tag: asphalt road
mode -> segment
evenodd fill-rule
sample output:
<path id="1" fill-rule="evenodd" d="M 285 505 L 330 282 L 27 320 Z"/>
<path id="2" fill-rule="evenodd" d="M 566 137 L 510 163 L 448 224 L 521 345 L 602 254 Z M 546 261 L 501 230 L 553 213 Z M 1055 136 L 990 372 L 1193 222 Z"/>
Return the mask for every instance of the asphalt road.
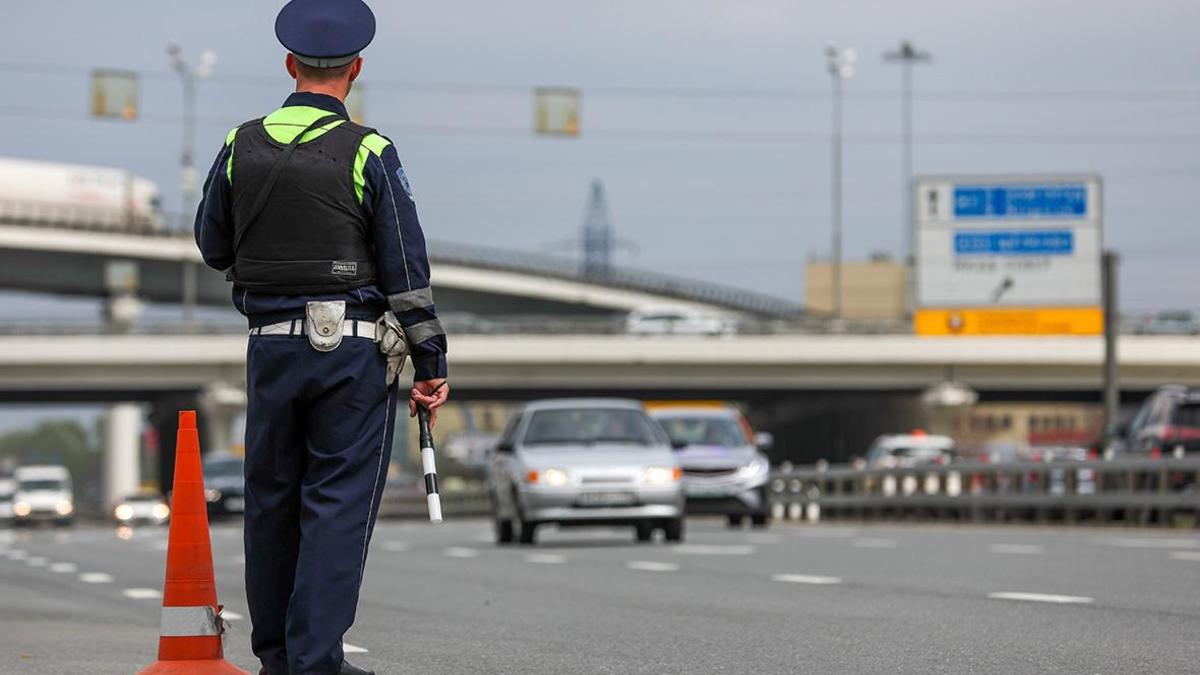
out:
<path id="1" fill-rule="evenodd" d="M 692 521 L 685 545 L 635 544 L 630 530 L 546 531 L 537 547 L 494 547 L 484 521 L 464 521 L 435 526 L 413 522 L 380 524 L 373 543 L 357 625 L 346 637 L 354 662 L 387 673 L 1200 673 L 1200 535 L 1125 530 L 888 526 L 852 527 L 780 525 L 767 530 L 728 530 L 714 521 Z M 166 531 L 142 529 L 123 539 L 111 528 L 83 527 L 70 531 L 0 531 L 0 673 L 130 675 L 155 659 Z M 249 651 L 239 529 L 219 524 L 212 532 L 220 595 L 234 619 L 225 650 L 231 661 L 249 669 L 256 665 Z"/>

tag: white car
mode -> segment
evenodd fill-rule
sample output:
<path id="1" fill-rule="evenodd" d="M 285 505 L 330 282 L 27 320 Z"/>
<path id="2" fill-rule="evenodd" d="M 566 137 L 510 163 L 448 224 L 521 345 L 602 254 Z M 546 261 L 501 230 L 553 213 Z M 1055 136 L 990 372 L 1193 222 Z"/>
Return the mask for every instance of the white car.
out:
<path id="1" fill-rule="evenodd" d="M 61 466 L 29 466 L 19 468 L 13 473 L 17 486 L 13 500 L 14 521 L 18 526 L 39 521 L 55 523 L 59 525 L 70 525 L 73 521 L 75 510 L 73 489 L 71 477 L 67 469 Z"/>
<path id="2" fill-rule="evenodd" d="M 156 491 L 142 491 L 126 497 L 115 506 L 113 513 L 115 520 L 122 525 L 146 524 L 151 525 L 164 525 L 168 520 L 171 512 L 169 507 L 161 494 Z"/>
<path id="3" fill-rule="evenodd" d="M 719 315 L 707 314 L 691 309 L 679 307 L 652 307 L 633 310 L 626 318 L 626 332 L 635 335 L 733 335 L 738 327 L 733 319 Z"/>
<path id="4" fill-rule="evenodd" d="M 870 468 L 910 468 L 920 466 L 938 465 L 950 463 L 957 457 L 956 445 L 952 438 L 940 435 L 932 435 L 921 432 L 908 434 L 884 435 L 875 440 L 867 454 L 866 461 Z"/>

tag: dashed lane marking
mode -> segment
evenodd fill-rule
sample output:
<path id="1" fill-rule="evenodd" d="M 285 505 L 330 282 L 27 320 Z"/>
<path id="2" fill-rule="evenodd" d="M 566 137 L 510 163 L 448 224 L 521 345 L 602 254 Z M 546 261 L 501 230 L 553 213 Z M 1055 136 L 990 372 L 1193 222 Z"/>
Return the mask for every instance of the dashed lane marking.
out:
<path id="1" fill-rule="evenodd" d="M 1101 542 L 1105 545 L 1124 548 L 1147 549 L 1200 549 L 1200 539 L 1170 538 L 1142 538 L 1131 537 L 1125 538 L 1106 539 Z"/>
<path id="2" fill-rule="evenodd" d="M 58 574 L 74 574 L 77 570 L 77 565 L 70 563 L 54 563 L 49 566 L 49 571 Z"/>
<path id="3" fill-rule="evenodd" d="M 91 572 L 93 573 L 82 573 L 79 578 L 83 583 L 94 584 L 103 584 L 112 583 L 114 580 L 114 576 L 104 573 Z"/>
<path id="4" fill-rule="evenodd" d="M 988 594 L 987 598 L 1002 600 L 1030 602 L 1037 602 L 1059 604 L 1090 604 L 1094 602 L 1093 598 L 1082 596 L 1074 596 L 1025 592 L 996 592 Z"/>
<path id="5" fill-rule="evenodd" d="M 992 544 L 988 546 L 990 552 L 999 554 L 1018 555 L 1038 555 L 1044 553 L 1044 547 L 1040 545 L 1028 544 Z"/>
<path id="6" fill-rule="evenodd" d="M 346 643 L 343 643 L 343 649 L 344 653 L 349 654 L 359 654 L 368 653 L 368 649 Z"/>
<path id="7" fill-rule="evenodd" d="M 526 555 L 524 559 L 527 562 L 537 564 L 562 564 L 567 562 L 566 556 L 559 554 L 534 553 Z"/>
<path id="8" fill-rule="evenodd" d="M 123 590 L 123 595 L 128 598 L 139 600 L 159 599 L 163 596 L 160 590 L 148 588 L 131 588 Z"/>
<path id="9" fill-rule="evenodd" d="M 389 552 L 406 552 L 411 550 L 411 546 L 408 542 L 400 541 L 389 541 L 383 543 L 383 550 Z"/>
<path id="10" fill-rule="evenodd" d="M 1177 551 L 1170 554 L 1170 558 L 1174 560 L 1200 562 L 1200 551 Z"/>
<path id="11" fill-rule="evenodd" d="M 15 561 L 23 561 L 28 557 L 28 553 L 24 550 L 18 549 L 13 549 L 7 552 L 7 556 L 10 560 Z"/>
<path id="12" fill-rule="evenodd" d="M 834 585 L 842 583 L 842 578 L 831 576 L 808 575 L 802 574 L 776 574 L 771 577 L 772 581 L 787 583 L 792 583 L 816 585 Z"/>
<path id="13" fill-rule="evenodd" d="M 747 555 L 753 554 L 757 550 L 754 546 L 746 545 L 715 545 L 693 544 L 685 544 L 670 548 L 673 553 L 687 555 L 710 555 L 714 556 Z"/>
<path id="14" fill-rule="evenodd" d="M 49 561 L 44 557 L 36 556 L 27 558 L 25 562 L 30 567 L 38 568 L 45 567 Z"/>
<path id="15" fill-rule="evenodd" d="M 451 547 L 444 550 L 444 555 L 447 557 L 465 559 L 474 558 L 478 556 L 479 552 L 475 549 L 463 547 Z"/>
<path id="16" fill-rule="evenodd" d="M 897 547 L 897 543 L 895 540 L 883 538 L 860 538 L 853 541 L 853 546 L 860 548 L 877 549 L 892 549 Z"/>
<path id="17" fill-rule="evenodd" d="M 629 561 L 626 566 L 630 569 L 638 571 L 659 572 L 674 572 L 679 570 L 681 566 L 677 563 L 673 563 L 650 561 Z"/>

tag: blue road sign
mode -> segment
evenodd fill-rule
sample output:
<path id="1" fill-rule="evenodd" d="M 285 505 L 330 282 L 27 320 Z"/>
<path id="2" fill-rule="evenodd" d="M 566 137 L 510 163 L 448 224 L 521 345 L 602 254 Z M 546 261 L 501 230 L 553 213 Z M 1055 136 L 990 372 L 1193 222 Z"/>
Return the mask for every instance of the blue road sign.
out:
<path id="1" fill-rule="evenodd" d="M 955 255 L 1032 256 L 1067 256 L 1074 252 L 1074 234 L 1071 230 L 1017 231 L 956 231 L 954 239 Z"/>
<path id="2" fill-rule="evenodd" d="M 1088 189 L 1082 184 L 1055 185 L 1010 185 L 998 186 L 976 185 L 960 185 L 954 187 L 954 214 L 956 218 L 1017 218 L 1066 217 L 1081 218 L 1087 215 Z"/>

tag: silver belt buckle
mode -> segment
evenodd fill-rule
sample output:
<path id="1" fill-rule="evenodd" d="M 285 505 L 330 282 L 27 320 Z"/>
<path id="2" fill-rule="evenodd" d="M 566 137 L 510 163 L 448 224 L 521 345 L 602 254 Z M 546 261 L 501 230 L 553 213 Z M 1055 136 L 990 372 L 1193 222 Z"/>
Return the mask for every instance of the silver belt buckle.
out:
<path id="1" fill-rule="evenodd" d="M 346 301 L 314 301 L 306 303 L 305 332 L 311 347 L 320 352 L 329 352 L 338 348 L 342 341 L 344 333 L 343 329 L 346 313 Z"/>

